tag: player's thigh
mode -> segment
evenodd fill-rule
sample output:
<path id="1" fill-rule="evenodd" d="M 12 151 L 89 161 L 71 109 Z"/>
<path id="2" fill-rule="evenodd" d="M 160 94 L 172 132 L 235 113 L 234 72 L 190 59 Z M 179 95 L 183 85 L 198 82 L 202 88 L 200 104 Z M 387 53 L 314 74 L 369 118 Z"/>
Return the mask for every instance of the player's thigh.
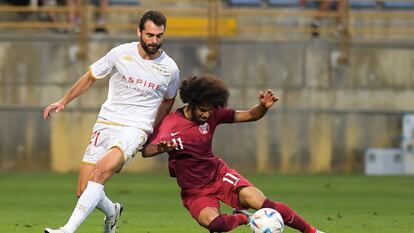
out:
<path id="1" fill-rule="evenodd" d="M 92 174 L 91 180 L 95 182 L 103 184 L 108 180 L 117 172 L 121 169 L 123 165 L 125 160 L 124 158 L 123 151 L 119 148 L 117 147 L 113 147 L 107 151 L 102 159 L 96 164 L 95 169 Z"/>
<path id="2" fill-rule="evenodd" d="M 79 172 L 77 190 L 76 195 L 79 197 L 83 192 L 86 188 L 88 181 L 91 180 L 92 174 L 95 168 L 95 164 L 93 164 L 81 163 L 80 169 Z"/>
<path id="3" fill-rule="evenodd" d="M 248 186 L 250 187 L 245 187 L 239 190 L 239 201 L 241 205 L 242 206 L 247 208 L 260 209 L 266 199 L 266 198 L 262 191 L 257 188 L 253 186 Z"/>

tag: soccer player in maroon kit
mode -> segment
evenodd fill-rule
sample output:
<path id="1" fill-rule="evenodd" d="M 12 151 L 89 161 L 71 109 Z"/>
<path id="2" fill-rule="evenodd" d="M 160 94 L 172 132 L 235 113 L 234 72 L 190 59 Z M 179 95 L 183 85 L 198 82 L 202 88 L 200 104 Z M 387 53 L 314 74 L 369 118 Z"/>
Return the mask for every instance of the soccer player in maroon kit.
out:
<path id="1" fill-rule="evenodd" d="M 273 201 L 269 199 L 257 188 L 235 170 L 228 167 L 226 163 L 212 152 L 212 142 L 215 129 L 220 123 L 235 123 L 255 121 L 263 117 L 279 98 L 270 90 L 260 93 L 258 104 L 245 111 L 236 110 L 226 107 L 229 95 L 229 91 L 223 81 L 211 75 L 191 76 L 183 81 L 179 89 L 180 97 L 185 106 L 167 115 L 151 137 L 148 144 L 142 151 L 142 157 L 150 157 L 167 151 L 169 155 L 169 171 L 171 176 L 176 178 L 181 190 L 181 197 L 184 205 L 199 224 L 212 232 L 228 232 L 240 225 L 248 224 L 249 216 L 243 211 L 236 211 L 231 215 L 220 213 L 219 200 L 236 209 L 249 209 L 272 208 L 280 213 L 286 225 L 305 233 L 315 233 L 320 232 L 284 203 Z"/>

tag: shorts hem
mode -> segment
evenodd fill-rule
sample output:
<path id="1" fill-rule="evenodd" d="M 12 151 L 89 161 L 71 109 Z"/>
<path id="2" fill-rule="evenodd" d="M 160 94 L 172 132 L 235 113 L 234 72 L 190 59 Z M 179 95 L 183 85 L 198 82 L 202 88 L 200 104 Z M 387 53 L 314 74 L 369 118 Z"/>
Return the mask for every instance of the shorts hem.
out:
<path id="1" fill-rule="evenodd" d="M 98 163 L 96 162 L 91 162 L 85 161 L 81 161 L 81 164 L 91 165 L 95 165 Z"/>

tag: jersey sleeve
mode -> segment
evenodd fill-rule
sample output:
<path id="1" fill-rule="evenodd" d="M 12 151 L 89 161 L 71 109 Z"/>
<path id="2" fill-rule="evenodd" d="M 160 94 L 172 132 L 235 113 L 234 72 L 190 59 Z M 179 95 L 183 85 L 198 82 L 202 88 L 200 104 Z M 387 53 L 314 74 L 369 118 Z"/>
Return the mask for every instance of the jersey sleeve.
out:
<path id="1" fill-rule="evenodd" d="M 168 85 L 167 90 L 163 98 L 170 99 L 176 96 L 180 82 L 180 79 L 179 72 L 178 68 L 177 68 L 172 75 L 172 78 Z"/>
<path id="2" fill-rule="evenodd" d="M 104 78 L 111 73 L 114 68 L 115 52 L 115 48 L 111 50 L 107 53 L 107 54 L 95 62 L 90 66 L 90 71 L 93 77 L 97 79 L 102 79 Z"/>
<path id="3" fill-rule="evenodd" d="M 234 123 L 234 119 L 236 110 L 231 108 L 220 108 L 216 110 L 215 115 L 216 120 L 218 124 L 223 123 Z"/>

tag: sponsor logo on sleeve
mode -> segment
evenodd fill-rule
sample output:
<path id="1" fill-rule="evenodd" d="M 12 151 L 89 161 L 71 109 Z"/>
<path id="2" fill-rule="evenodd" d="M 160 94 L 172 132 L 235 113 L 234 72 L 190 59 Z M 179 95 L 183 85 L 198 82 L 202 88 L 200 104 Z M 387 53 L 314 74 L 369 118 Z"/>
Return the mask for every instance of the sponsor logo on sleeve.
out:
<path id="1" fill-rule="evenodd" d="M 152 64 L 152 67 L 156 73 L 160 74 L 164 76 L 169 76 L 171 75 L 171 71 L 166 67 L 163 66 L 159 64 Z"/>

